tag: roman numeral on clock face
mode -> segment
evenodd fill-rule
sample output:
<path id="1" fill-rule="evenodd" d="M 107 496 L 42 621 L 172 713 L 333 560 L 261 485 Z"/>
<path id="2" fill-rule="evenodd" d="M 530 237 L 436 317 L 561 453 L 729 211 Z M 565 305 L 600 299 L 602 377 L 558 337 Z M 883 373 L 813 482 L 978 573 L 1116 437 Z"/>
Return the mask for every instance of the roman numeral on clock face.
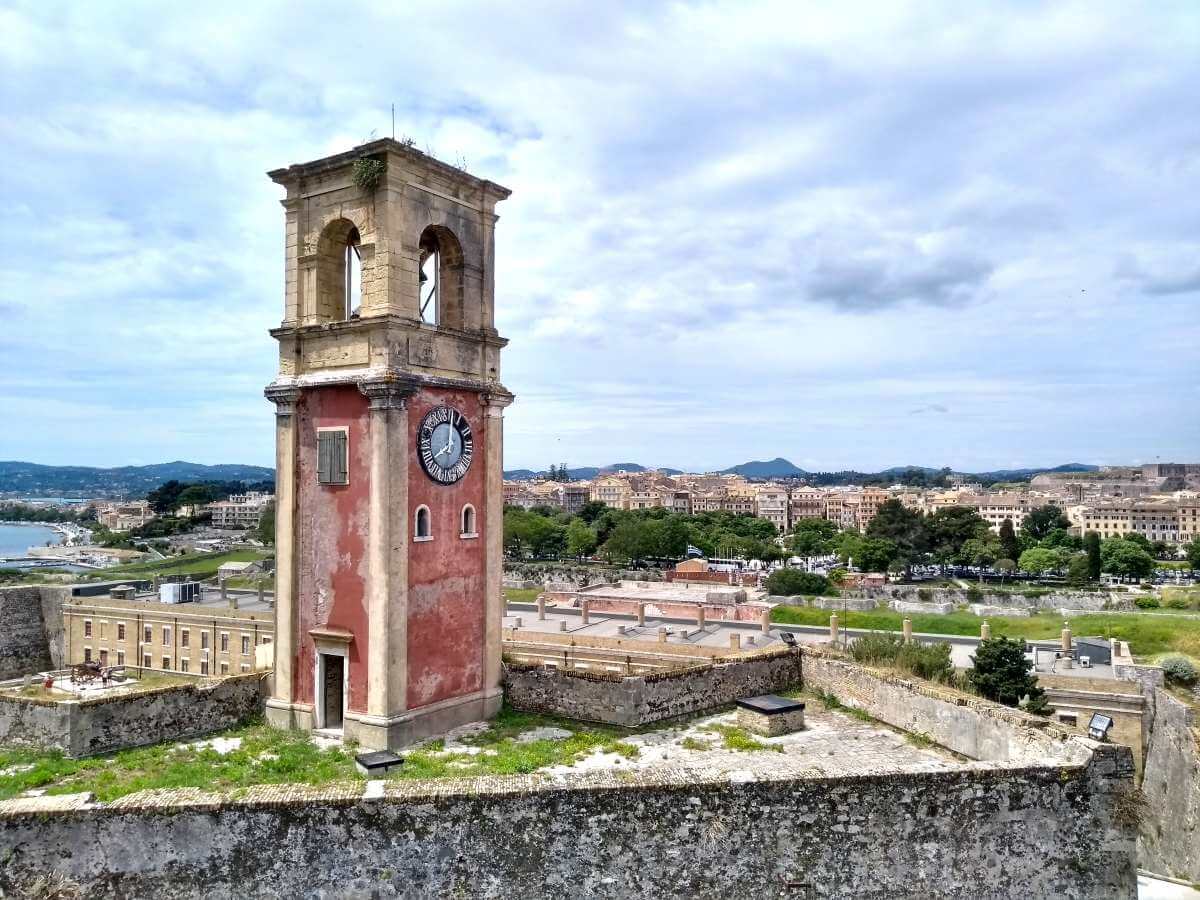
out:
<path id="1" fill-rule="evenodd" d="M 459 410 L 446 406 L 439 406 L 428 411 L 422 419 L 417 431 L 417 450 L 423 469 L 430 478 L 440 484 L 452 484 L 464 477 L 470 467 L 473 456 L 473 434 L 469 421 Z"/>

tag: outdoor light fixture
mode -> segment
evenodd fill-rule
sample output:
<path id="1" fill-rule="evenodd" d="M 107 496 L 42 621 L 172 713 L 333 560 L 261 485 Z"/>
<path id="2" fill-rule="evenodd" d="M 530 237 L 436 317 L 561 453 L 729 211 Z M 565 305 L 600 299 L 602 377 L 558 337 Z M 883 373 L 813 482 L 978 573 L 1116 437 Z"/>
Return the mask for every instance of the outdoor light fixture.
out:
<path id="1" fill-rule="evenodd" d="M 1113 718 L 1096 712 L 1091 718 L 1088 729 L 1090 738 L 1099 741 L 1103 741 L 1107 739 L 1107 734 L 1113 725 Z"/>

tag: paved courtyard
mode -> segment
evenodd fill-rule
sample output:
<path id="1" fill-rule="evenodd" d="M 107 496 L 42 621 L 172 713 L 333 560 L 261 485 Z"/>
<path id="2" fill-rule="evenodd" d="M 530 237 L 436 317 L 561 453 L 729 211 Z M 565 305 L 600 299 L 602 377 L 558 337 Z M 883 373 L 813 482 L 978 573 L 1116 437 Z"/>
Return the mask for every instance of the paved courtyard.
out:
<path id="1" fill-rule="evenodd" d="M 631 759 L 616 753 L 596 752 L 569 766 L 555 766 L 541 773 L 564 778 L 575 772 L 602 770 L 680 770 L 708 778 L 724 776 L 735 782 L 797 777 L 825 777 L 957 770 L 975 765 L 933 745 L 915 745 L 910 737 L 872 721 L 863 721 L 848 714 L 824 710 L 819 703 L 807 701 L 805 729 L 776 737 L 753 736 L 736 727 L 736 712 L 706 716 L 672 726 L 623 738 L 621 742 L 636 746 L 639 752 Z M 758 746 L 754 749 L 733 749 L 728 745 L 748 739 Z"/>

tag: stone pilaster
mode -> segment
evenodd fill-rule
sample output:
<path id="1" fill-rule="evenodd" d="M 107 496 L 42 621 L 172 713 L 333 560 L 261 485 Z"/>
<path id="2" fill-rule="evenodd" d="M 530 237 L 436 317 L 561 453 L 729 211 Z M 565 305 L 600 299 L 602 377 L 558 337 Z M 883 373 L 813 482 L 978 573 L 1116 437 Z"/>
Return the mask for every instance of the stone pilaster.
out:
<path id="1" fill-rule="evenodd" d="M 483 536 L 485 541 L 485 646 L 484 693 L 501 689 L 502 625 L 504 610 L 502 578 L 503 572 L 503 411 L 513 400 L 512 395 L 505 393 L 488 393 L 480 397 L 486 423 L 485 474 L 485 515 Z"/>
<path id="2" fill-rule="evenodd" d="M 289 385 L 269 386 L 264 393 L 276 406 L 276 536 L 274 662 L 274 674 L 271 698 L 267 705 L 267 716 L 270 723 L 289 728 L 295 724 L 292 709 L 294 698 L 293 667 L 297 643 L 297 593 L 298 583 L 296 519 L 298 454 L 298 425 L 296 408 L 301 395 L 299 388 Z"/>
<path id="3" fill-rule="evenodd" d="M 407 398 L 415 391 L 412 381 L 388 377 L 361 380 L 359 388 L 369 399 L 370 469 L 370 496 L 368 514 L 368 540 L 367 611 L 368 615 L 367 686 L 367 720 L 376 725 L 406 709 L 407 681 L 407 625 L 408 543 L 407 520 L 408 496 L 408 419 Z"/>

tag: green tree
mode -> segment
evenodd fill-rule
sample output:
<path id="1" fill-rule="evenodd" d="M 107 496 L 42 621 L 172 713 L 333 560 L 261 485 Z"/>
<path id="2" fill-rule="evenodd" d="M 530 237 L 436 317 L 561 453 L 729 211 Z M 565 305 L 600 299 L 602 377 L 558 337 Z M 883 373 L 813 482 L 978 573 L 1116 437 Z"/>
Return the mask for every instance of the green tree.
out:
<path id="1" fill-rule="evenodd" d="M 1060 569 L 1064 563 L 1061 551 L 1039 547 L 1034 547 L 1022 553 L 1018 561 L 1018 566 L 1022 571 L 1033 574 L 1040 575 Z"/>
<path id="2" fill-rule="evenodd" d="M 1191 568 L 1195 570 L 1200 570 L 1200 538 L 1196 538 L 1186 547 L 1186 557 Z"/>
<path id="3" fill-rule="evenodd" d="M 1080 587 L 1086 584 L 1090 581 L 1090 564 L 1087 555 L 1083 553 L 1078 553 L 1071 556 L 1068 563 L 1068 581 L 1072 586 Z"/>
<path id="4" fill-rule="evenodd" d="M 881 504 L 877 513 L 867 526 L 866 533 L 868 537 L 886 539 L 892 543 L 896 551 L 895 556 L 910 564 L 918 560 L 929 548 L 928 534 L 923 516 L 918 512 L 905 507 L 899 500 L 892 498 Z"/>
<path id="5" fill-rule="evenodd" d="M 1123 539 L 1110 539 L 1102 542 L 1101 550 L 1102 570 L 1116 576 L 1138 578 L 1145 578 L 1153 572 L 1156 564 L 1150 554 L 1136 542 Z"/>
<path id="6" fill-rule="evenodd" d="M 178 499 L 187 486 L 178 480 L 172 479 L 164 483 L 147 494 L 146 499 L 157 513 L 161 514 L 171 512 L 178 508 L 179 504 Z"/>
<path id="7" fill-rule="evenodd" d="M 1067 530 L 1060 528 L 1053 528 L 1039 542 L 1042 547 L 1054 549 L 1082 550 L 1082 540 L 1070 534 Z"/>
<path id="8" fill-rule="evenodd" d="M 1022 531 L 1034 541 L 1039 541 L 1046 537 L 1052 530 L 1057 529 L 1067 530 L 1071 527 L 1069 521 L 1058 506 L 1051 504 L 1046 504 L 1030 511 L 1027 515 L 1022 526 Z"/>
<path id="9" fill-rule="evenodd" d="M 1044 691 L 1038 687 L 1036 675 L 1031 674 L 1032 662 L 1025 657 L 1024 642 L 1004 637 L 982 640 L 973 657 L 974 666 L 968 674 L 969 681 L 978 693 L 988 699 L 1013 707 L 1017 706 L 1025 696 L 1029 697 L 1031 710 L 1044 706 Z"/>
<path id="10" fill-rule="evenodd" d="M 649 554 L 646 531 L 641 521 L 629 519 L 617 525 L 612 531 L 601 549 L 612 561 L 637 562 Z"/>
<path id="11" fill-rule="evenodd" d="M 785 568 L 774 571 L 768 577 L 766 581 L 766 589 L 768 594 L 781 596 L 808 595 L 823 595 L 829 592 L 830 586 L 828 579 L 818 574 L 806 572 L 798 569 Z"/>
<path id="12" fill-rule="evenodd" d="M 1002 558 L 1006 558 L 1014 561 L 1019 558 L 1021 551 L 1020 545 L 1015 533 L 1012 520 L 1007 518 L 1002 521 L 999 531 L 999 541 L 1001 548 Z"/>
<path id="13" fill-rule="evenodd" d="M 999 542 L 989 536 L 968 539 L 963 545 L 957 557 L 962 564 L 980 567 L 980 582 L 983 580 L 983 568 L 990 566 L 999 558 L 1002 553 Z"/>
<path id="14" fill-rule="evenodd" d="M 1001 583 L 1003 584 L 1004 578 L 1010 575 L 1016 570 L 1017 566 L 1016 562 L 1009 558 L 1004 557 L 999 559 L 993 564 L 993 568 L 1001 575 Z"/>
<path id="15" fill-rule="evenodd" d="M 801 519 L 795 526 L 790 541 L 791 549 L 799 556 L 816 556 L 827 555 L 834 552 L 834 540 L 838 531 L 837 526 L 828 519 Z"/>
<path id="16" fill-rule="evenodd" d="M 609 508 L 603 502 L 593 500 L 584 504 L 580 509 L 578 515 L 582 520 L 588 524 L 594 524 Z"/>
<path id="17" fill-rule="evenodd" d="M 1098 533 L 1089 530 L 1085 535 L 1083 541 L 1084 550 L 1087 556 L 1088 564 L 1088 578 L 1094 581 L 1099 579 L 1102 571 L 1101 542 Z"/>
<path id="18" fill-rule="evenodd" d="M 272 501 L 265 506 L 261 515 L 259 523 L 257 527 L 256 536 L 258 540 L 265 544 L 275 544 L 275 503 Z"/>
<path id="19" fill-rule="evenodd" d="M 1152 553 L 1153 548 L 1149 539 L 1142 534 L 1134 532 L 1130 532 L 1123 535 L 1121 539 L 1136 545 L 1148 553 Z"/>
<path id="20" fill-rule="evenodd" d="M 568 555 L 581 559 L 591 554 L 599 543 L 596 531 L 590 527 L 580 518 L 573 518 L 567 526 L 566 537 L 566 551 Z"/>
<path id="21" fill-rule="evenodd" d="M 960 556 L 965 543 L 973 539 L 981 539 L 989 534 L 989 527 L 987 522 L 979 516 L 975 509 L 963 506 L 942 507 L 924 520 L 930 548 L 936 557 L 940 555 L 947 563 Z"/>

